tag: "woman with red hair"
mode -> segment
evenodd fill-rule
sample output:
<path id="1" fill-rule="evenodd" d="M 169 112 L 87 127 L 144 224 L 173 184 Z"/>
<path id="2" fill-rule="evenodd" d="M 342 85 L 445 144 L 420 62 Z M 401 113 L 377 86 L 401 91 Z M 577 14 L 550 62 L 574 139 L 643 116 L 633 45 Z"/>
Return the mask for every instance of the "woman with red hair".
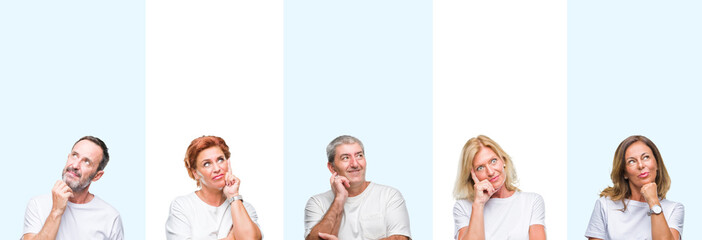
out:
<path id="1" fill-rule="evenodd" d="M 262 235 L 257 224 L 257 216 L 254 208 L 248 202 L 244 202 L 242 197 L 239 193 L 240 180 L 232 174 L 231 169 L 229 148 L 222 138 L 214 136 L 203 136 L 193 140 L 187 149 L 184 160 L 185 166 L 188 171 L 189 176 L 197 182 L 198 190 L 194 192 L 177 198 L 171 203 L 170 212 L 166 225 L 166 235 L 168 240 L 203 239 L 225 239 L 229 240 L 256 239 L 261 239 Z"/>

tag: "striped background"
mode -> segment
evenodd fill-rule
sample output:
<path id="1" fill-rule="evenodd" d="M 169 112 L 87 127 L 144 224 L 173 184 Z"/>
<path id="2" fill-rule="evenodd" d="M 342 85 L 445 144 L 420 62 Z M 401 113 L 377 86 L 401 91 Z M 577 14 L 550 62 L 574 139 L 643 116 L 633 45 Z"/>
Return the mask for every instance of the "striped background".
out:
<path id="1" fill-rule="evenodd" d="M 9 196 L 2 201 L 7 208 L 0 221 L 4 227 L 0 237 L 8 240 L 21 234 L 24 207 L 31 196 L 49 192 L 73 140 L 91 133 L 104 138 L 114 155 L 105 176 L 90 189 L 121 211 L 127 239 L 164 239 L 164 225 L 171 199 L 195 190 L 181 163 L 188 141 L 203 134 L 222 135 L 232 148 L 235 172 L 242 180 L 242 195 L 256 207 L 266 239 L 301 239 L 303 232 L 303 206 L 309 196 L 328 190 L 328 171 L 325 166 L 324 146 L 337 135 L 351 133 L 366 144 L 369 180 L 398 188 L 408 202 L 414 239 L 449 239 L 453 238 L 452 189 L 460 149 L 467 139 L 480 133 L 494 138 L 514 158 L 522 190 L 540 193 L 546 201 L 546 228 L 549 239 L 581 239 L 598 191 L 607 186 L 611 157 L 619 141 L 631 134 L 645 134 L 659 145 L 674 182 L 668 197 L 687 205 L 685 238 L 698 239 L 701 209 L 693 204 L 697 198 L 695 170 L 702 166 L 694 153 L 698 142 L 701 65 L 700 3 L 689 1 L 658 3 L 595 1 L 422 1 L 175 1 L 155 0 L 112 3 L 31 1 L 0 2 L 0 109 L 2 117 L 0 146 L 7 158 L 8 171 L 0 177 Z"/>

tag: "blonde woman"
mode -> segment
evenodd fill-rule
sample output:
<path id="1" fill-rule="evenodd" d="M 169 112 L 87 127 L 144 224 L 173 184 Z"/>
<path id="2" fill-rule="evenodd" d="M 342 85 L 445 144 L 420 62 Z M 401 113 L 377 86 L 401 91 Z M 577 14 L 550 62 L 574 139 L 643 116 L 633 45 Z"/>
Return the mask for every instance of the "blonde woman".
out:
<path id="1" fill-rule="evenodd" d="M 455 183 L 454 195 L 457 200 L 454 207 L 455 239 L 463 240 L 505 239 L 542 240 L 546 238 L 544 223 L 545 216 L 544 203 L 542 198 L 539 194 L 527 192 L 521 192 L 515 185 L 517 181 L 517 176 L 511 159 L 503 149 L 494 141 L 486 136 L 481 135 L 470 139 L 464 146 L 461 155 L 457 179 Z"/>
<path id="2" fill-rule="evenodd" d="M 671 201 L 665 198 L 671 182 L 660 153 L 655 144 L 645 136 L 635 135 L 629 137 L 622 141 L 615 152 L 611 177 L 614 186 L 605 188 L 600 194 L 600 198 L 596 201 L 585 236 L 591 240 L 596 239 L 612 240 L 621 239 L 649 239 L 656 240 L 671 239 L 680 240 L 682 234 L 684 218 L 684 208 L 682 204 Z"/>

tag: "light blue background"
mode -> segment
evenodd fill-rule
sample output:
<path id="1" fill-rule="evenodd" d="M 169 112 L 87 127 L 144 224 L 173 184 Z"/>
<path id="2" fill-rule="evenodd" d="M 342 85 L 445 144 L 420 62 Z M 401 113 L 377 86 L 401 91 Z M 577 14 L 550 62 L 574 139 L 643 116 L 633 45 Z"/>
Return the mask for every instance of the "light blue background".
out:
<path id="1" fill-rule="evenodd" d="M 0 128 L 0 148 L 3 153 L 4 173 L 0 174 L 4 192 L 0 239 L 18 239 L 22 233 L 24 212 L 29 199 L 38 195 L 49 194 L 54 183 L 60 176 L 73 143 L 83 135 L 94 135 L 105 141 L 109 149 L 111 159 L 102 178 L 91 185 L 90 190 L 121 212 L 126 239 L 143 239 L 145 222 L 144 209 L 144 125 L 145 97 L 144 78 L 144 1 L 97 2 L 93 1 L 66 2 L 62 1 L 1 1 L 0 7 L 0 110 L 2 117 Z"/>
<path id="2" fill-rule="evenodd" d="M 432 229 L 432 20 L 432 1 L 359 1 L 347 2 L 325 1 L 285 1 L 285 24 L 284 126 L 285 188 L 284 222 L 286 239 L 301 239 L 304 235 L 304 207 L 310 196 L 330 190 L 325 147 L 333 138 L 345 134 L 356 136 L 365 144 L 368 180 L 397 188 L 404 195 L 410 215 L 412 235 L 414 239 L 431 239 Z"/>
<path id="3" fill-rule="evenodd" d="M 699 92 L 702 88 L 700 67 L 702 63 L 702 33 L 700 29 L 702 4 L 698 1 L 652 2 L 630 1 L 569 1 L 568 6 L 568 224 L 568 239 L 583 239 L 592 209 L 600 191 L 612 184 L 609 176 L 615 149 L 622 140 L 631 135 L 638 134 L 647 136 L 658 146 L 672 180 L 672 186 L 666 198 L 685 204 L 685 226 L 682 239 L 702 239 L 702 232 L 697 225 L 702 227 L 698 177 L 701 166 L 699 152 L 702 116 L 700 112 L 702 97 Z"/>

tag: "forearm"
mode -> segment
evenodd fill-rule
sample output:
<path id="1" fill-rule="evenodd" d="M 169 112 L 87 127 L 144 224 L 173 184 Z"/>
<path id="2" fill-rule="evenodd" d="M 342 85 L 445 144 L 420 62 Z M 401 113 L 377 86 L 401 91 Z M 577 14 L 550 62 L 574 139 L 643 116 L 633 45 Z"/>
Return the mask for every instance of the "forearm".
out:
<path id="1" fill-rule="evenodd" d="M 45 222 L 40 231 L 36 234 L 26 234 L 23 236 L 23 240 L 53 240 L 56 238 L 62 215 L 63 214 L 55 211 L 52 211 L 47 218 Z"/>
<path id="2" fill-rule="evenodd" d="M 544 225 L 536 224 L 535 225 L 531 225 L 529 228 L 529 240 L 545 240 L 546 238 L 545 228 Z"/>
<path id="3" fill-rule="evenodd" d="M 319 232 L 331 234 L 337 236 L 340 226 L 341 219 L 343 212 L 344 201 L 339 199 L 335 199 L 323 217 L 312 229 L 309 234 L 306 238 L 306 240 L 319 240 Z"/>
<path id="4" fill-rule="evenodd" d="M 252 220 L 249 216 L 244 206 L 242 201 L 237 201 L 231 202 L 232 228 L 232 234 L 233 239 L 246 240 L 252 239 L 256 240 L 260 240 L 262 238 L 260 230 L 256 224 Z"/>
<path id="5" fill-rule="evenodd" d="M 485 240 L 484 221 L 484 216 L 483 214 L 484 206 L 477 205 L 473 205 L 472 208 L 470 220 L 466 234 L 464 234 L 460 240 Z"/>
<path id="6" fill-rule="evenodd" d="M 679 240 L 675 239 L 668 225 L 663 213 L 659 214 L 651 214 L 651 231 L 653 240 Z"/>
<path id="7" fill-rule="evenodd" d="M 386 238 L 382 238 L 381 240 L 409 240 L 409 237 L 402 235 L 392 235 Z"/>

